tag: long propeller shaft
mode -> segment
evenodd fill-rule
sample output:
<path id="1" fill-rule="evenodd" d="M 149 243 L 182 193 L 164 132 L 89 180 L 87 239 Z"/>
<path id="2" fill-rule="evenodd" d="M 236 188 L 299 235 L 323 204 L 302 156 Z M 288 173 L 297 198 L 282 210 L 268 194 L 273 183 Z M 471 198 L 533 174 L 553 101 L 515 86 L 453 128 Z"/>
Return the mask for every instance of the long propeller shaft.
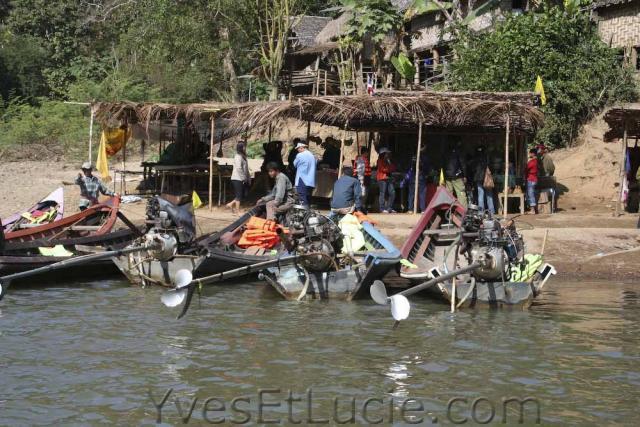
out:
<path id="1" fill-rule="evenodd" d="M 97 254 L 91 254 L 69 258 L 62 261 L 28 271 L 16 273 L 0 277 L 0 301 L 3 297 L 10 285 L 11 281 L 34 276 L 51 272 L 61 269 L 84 264 L 90 262 L 125 255 L 130 253 L 148 250 L 148 246 L 136 246 L 138 247 L 127 248 L 111 251 L 102 252 Z"/>
<path id="2" fill-rule="evenodd" d="M 410 288 L 398 293 L 399 295 L 408 296 L 430 287 L 437 284 L 453 278 L 459 275 L 467 273 L 475 270 L 481 267 L 483 265 L 479 262 L 475 262 L 467 266 L 459 269 L 458 269 L 446 274 L 437 277 L 421 284 Z"/>

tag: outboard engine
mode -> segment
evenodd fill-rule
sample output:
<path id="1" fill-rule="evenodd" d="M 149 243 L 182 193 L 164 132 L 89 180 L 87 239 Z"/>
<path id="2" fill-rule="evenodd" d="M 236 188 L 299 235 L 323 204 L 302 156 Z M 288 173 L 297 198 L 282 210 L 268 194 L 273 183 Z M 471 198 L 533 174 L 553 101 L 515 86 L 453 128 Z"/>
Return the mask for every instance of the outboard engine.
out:
<path id="1" fill-rule="evenodd" d="M 463 220 L 463 229 L 467 234 L 477 235 L 477 237 L 466 237 L 465 241 L 469 256 L 471 262 L 479 262 L 482 266 L 473 272 L 474 278 L 484 281 L 496 281 L 508 278 L 511 264 L 516 262 L 522 257 L 524 250 L 523 238 L 517 231 L 514 223 L 510 220 L 505 226 L 488 212 L 481 212 L 475 205 L 470 205 Z"/>
<path id="2" fill-rule="evenodd" d="M 179 206 L 173 204 L 157 196 L 152 198 L 148 201 L 146 210 L 148 230 L 144 237 L 146 245 L 150 248 L 149 251 L 154 258 L 161 260 L 168 260 L 174 257 L 180 245 L 185 245 L 189 243 L 194 239 L 196 234 L 195 223 L 195 218 L 191 210 L 191 205 L 187 204 Z"/>
<path id="3" fill-rule="evenodd" d="M 289 229 L 290 238 L 289 249 L 298 254 L 322 253 L 329 256 L 305 257 L 301 263 L 309 270 L 314 271 L 327 271 L 331 266 L 336 253 L 340 248 L 342 235 L 339 229 L 335 223 L 325 216 L 315 211 L 309 210 L 302 206 L 295 205 L 287 214 L 286 223 Z"/>

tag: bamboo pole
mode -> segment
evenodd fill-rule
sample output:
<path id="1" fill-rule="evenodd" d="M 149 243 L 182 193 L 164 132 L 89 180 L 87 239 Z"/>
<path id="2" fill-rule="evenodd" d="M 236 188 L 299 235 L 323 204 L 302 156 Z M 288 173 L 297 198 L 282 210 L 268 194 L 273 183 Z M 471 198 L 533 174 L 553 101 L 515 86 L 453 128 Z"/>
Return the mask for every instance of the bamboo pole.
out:
<path id="1" fill-rule="evenodd" d="M 625 116 L 624 123 L 623 140 L 621 153 L 620 170 L 620 180 L 618 196 L 615 206 L 615 212 L 614 216 L 616 217 L 619 215 L 620 207 L 622 203 L 623 185 L 624 182 L 626 150 L 627 146 L 628 138 L 627 124 L 626 115 Z"/>
<path id="2" fill-rule="evenodd" d="M 92 144 L 93 146 L 92 137 L 93 133 L 94 115 L 95 117 L 94 111 L 92 107 L 90 107 L 91 116 L 90 117 L 89 139 L 89 146 L 88 157 L 89 163 L 92 163 Z"/>
<path id="3" fill-rule="evenodd" d="M 503 195 L 503 215 L 506 219 L 508 212 L 508 192 L 509 170 L 509 146 L 510 124 L 510 111 L 508 112 L 506 123 L 505 150 L 505 169 Z"/>
<path id="4" fill-rule="evenodd" d="M 419 122 L 418 137 L 418 141 L 416 159 L 415 173 L 414 194 L 413 193 L 414 201 L 414 206 L 413 213 L 417 214 L 419 199 L 419 181 L 420 159 L 420 155 L 422 144 L 422 134 L 423 128 L 422 121 Z"/>
<path id="5" fill-rule="evenodd" d="M 208 199 L 209 208 L 210 213 L 213 209 L 213 198 L 212 194 L 213 190 L 213 159 L 214 141 L 215 121 L 215 117 L 212 113 L 211 120 L 211 129 L 210 144 L 209 167 L 209 201 Z"/>

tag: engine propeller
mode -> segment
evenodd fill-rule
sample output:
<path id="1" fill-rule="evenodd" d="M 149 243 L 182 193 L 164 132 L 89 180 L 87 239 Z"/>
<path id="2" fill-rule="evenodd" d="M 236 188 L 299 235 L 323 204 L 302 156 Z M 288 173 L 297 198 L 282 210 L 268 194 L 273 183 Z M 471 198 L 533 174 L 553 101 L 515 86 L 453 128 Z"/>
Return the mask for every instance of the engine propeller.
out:
<path id="1" fill-rule="evenodd" d="M 391 312 L 392 316 L 396 322 L 407 319 L 410 313 L 410 303 L 406 296 L 408 296 L 450 279 L 461 274 L 467 273 L 481 267 L 482 263 L 476 262 L 466 267 L 458 269 L 398 293 L 391 296 L 388 296 L 384 283 L 378 279 L 370 286 L 370 294 L 372 298 L 377 304 L 384 305 L 391 305 Z"/>

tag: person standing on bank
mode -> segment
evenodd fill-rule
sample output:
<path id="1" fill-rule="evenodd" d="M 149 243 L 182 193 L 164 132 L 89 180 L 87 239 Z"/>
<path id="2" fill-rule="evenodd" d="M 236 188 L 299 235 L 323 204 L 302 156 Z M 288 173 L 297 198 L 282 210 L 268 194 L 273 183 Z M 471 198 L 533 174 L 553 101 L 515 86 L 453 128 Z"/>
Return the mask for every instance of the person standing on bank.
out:
<path id="1" fill-rule="evenodd" d="M 236 147 L 236 153 L 234 157 L 233 169 L 231 177 L 231 182 L 234 193 L 234 199 L 225 206 L 230 209 L 231 209 L 234 214 L 239 211 L 241 203 L 244 201 L 249 188 L 251 179 L 250 176 L 246 151 L 246 144 L 243 142 L 239 142 Z"/>
<path id="2" fill-rule="evenodd" d="M 81 192 L 81 197 L 79 203 L 79 209 L 82 211 L 91 206 L 99 203 L 98 198 L 101 193 L 108 196 L 117 196 L 117 194 L 109 190 L 99 178 L 92 175 L 93 165 L 89 162 L 85 162 L 81 167 L 82 173 L 79 173 L 75 181 L 76 185 L 80 186 Z"/>
<path id="3" fill-rule="evenodd" d="M 292 140 L 291 144 L 291 148 L 288 154 L 287 161 L 287 175 L 292 183 L 295 181 L 296 173 L 296 169 L 294 165 L 295 159 L 298 153 L 296 146 L 301 140 L 297 137 Z"/>
<path id="4" fill-rule="evenodd" d="M 538 162 L 536 149 L 531 149 L 529 152 L 529 159 L 526 168 L 526 178 L 527 182 L 526 186 L 529 209 L 528 214 L 538 214 L 537 199 L 536 189 L 538 180 Z"/>
<path id="5" fill-rule="evenodd" d="M 302 139 L 296 146 L 298 153 L 294 161 L 294 165 L 296 169 L 295 185 L 301 202 L 308 210 L 310 207 L 312 194 L 315 187 L 316 163 L 316 159 L 313 154 L 309 151 L 307 143 Z"/>
<path id="6" fill-rule="evenodd" d="M 488 210 L 491 214 L 495 214 L 493 195 L 493 178 L 490 171 L 488 159 L 482 147 L 479 147 L 476 155 L 473 175 L 473 179 L 477 192 L 477 199 L 479 208 L 483 211 Z M 488 175 L 491 175 L 491 185 L 487 182 Z"/>
<path id="7" fill-rule="evenodd" d="M 366 214 L 367 205 L 368 189 L 370 188 L 371 180 L 371 175 L 372 173 L 369 158 L 369 151 L 367 147 L 362 147 L 360 150 L 360 154 L 356 157 L 354 161 L 353 176 L 359 180 L 361 186 L 363 211 Z"/>
<path id="8" fill-rule="evenodd" d="M 362 212 L 362 191 L 360 182 L 357 178 L 353 177 L 353 169 L 351 164 L 343 164 L 342 175 L 335 183 L 333 189 L 333 193 L 331 201 L 331 210 L 332 214 L 344 215 L 352 213 L 356 211 Z"/>
<path id="9" fill-rule="evenodd" d="M 547 149 L 545 145 L 541 144 L 537 146 L 539 159 L 539 166 L 541 166 L 540 171 L 541 176 L 547 176 L 551 177 L 554 176 L 555 170 L 555 166 L 553 161 L 549 154 Z"/>
<path id="10" fill-rule="evenodd" d="M 446 184 L 448 191 L 455 195 L 461 204 L 465 207 L 467 207 L 467 200 L 465 186 L 466 180 L 464 174 L 464 167 L 456 148 L 453 148 L 451 154 L 448 159 L 445 170 Z"/>
<path id="11" fill-rule="evenodd" d="M 396 171 L 396 166 L 392 163 L 391 156 L 391 152 L 387 147 L 382 147 L 379 152 L 379 158 L 377 164 L 377 173 L 376 177 L 379 188 L 379 205 L 381 213 L 397 213 L 393 208 L 395 197 L 395 191 L 392 173 Z"/>
<path id="12" fill-rule="evenodd" d="M 266 167 L 269 177 L 275 181 L 275 185 L 269 194 L 258 200 L 256 204 L 259 205 L 265 203 L 266 205 L 266 219 L 271 220 L 275 219 L 276 214 L 286 212 L 295 204 L 293 187 L 288 177 L 280 171 L 280 167 L 277 162 L 271 162 L 266 165 Z"/>

